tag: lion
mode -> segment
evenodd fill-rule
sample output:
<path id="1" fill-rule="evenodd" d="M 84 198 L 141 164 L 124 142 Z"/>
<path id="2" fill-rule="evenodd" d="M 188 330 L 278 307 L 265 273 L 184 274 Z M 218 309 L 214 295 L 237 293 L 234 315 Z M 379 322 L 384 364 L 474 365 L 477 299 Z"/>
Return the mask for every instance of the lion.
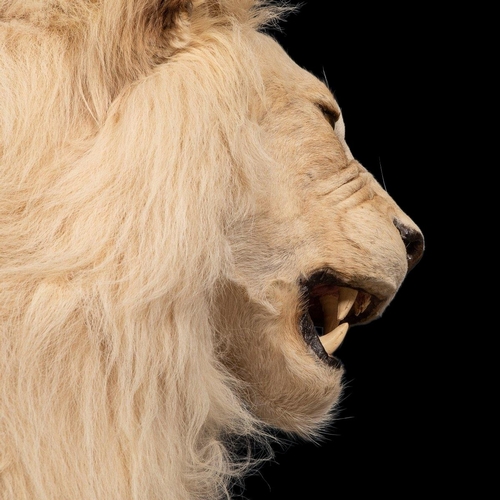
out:
<path id="1" fill-rule="evenodd" d="M 325 83 L 293 62 L 269 32 L 293 9 L 286 4 L 256 0 L 2 0 L 0 6 L 0 497 L 4 500 L 192 500 L 230 498 L 233 486 L 261 463 L 277 433 L 315 440 L 335 417 L 343 391 L 344 366 L 335 354 L 349 328 L 379 319 L 424 251 L 423 233 L 351 153 L 347 145 L 341 108 Z"/>

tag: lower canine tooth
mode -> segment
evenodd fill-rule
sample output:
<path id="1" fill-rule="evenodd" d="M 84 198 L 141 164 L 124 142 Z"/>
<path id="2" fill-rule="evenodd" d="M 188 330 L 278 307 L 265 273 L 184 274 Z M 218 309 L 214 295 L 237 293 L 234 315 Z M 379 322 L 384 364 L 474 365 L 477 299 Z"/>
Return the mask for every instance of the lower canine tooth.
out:
<path id="1" fill-rule="evenodd" d="M 328 354 L 332 354 L 341 344 L 349 328 L 349 323 L 343 323 L 329 333 L 319 338 L 325 350 Z"/>

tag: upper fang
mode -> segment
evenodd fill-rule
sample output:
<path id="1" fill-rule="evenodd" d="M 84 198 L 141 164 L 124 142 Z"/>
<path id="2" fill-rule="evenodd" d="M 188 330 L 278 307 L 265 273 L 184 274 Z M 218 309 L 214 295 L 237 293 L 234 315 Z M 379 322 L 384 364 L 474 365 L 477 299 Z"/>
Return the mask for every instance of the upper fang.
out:
<path id="1" fill-rule="evenodd" d="M 341 287 L 339 290 L 339 296 L 337 317 L 340 322 L 346 317 L 355 301 L 359 291 L 349 288 Z"/>

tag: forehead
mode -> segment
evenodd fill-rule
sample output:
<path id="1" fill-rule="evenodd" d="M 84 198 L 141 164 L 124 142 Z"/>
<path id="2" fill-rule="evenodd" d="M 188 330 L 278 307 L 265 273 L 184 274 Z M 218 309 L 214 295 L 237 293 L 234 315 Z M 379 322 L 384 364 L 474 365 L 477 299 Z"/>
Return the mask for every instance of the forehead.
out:
<path id="1" fill-rule="evenodd" d="M 317 103 L 328 107 L 340 113 L 339 107 L 331 92 L 325 84 L 312 74 L 295 63 L 278 43 L 269 36 L 258 33 L 255 46 L 261 65 L 262 74 L 268 94 L 284 98 L 297 99 Z"/>

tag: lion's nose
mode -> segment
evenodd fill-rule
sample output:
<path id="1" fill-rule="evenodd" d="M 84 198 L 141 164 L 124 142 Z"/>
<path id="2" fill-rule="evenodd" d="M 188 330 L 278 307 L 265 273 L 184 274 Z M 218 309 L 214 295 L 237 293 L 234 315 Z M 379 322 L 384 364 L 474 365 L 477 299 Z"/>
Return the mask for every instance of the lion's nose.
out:
<path id="1" fill-rule="evenodd" d="M 405 245 L 407 254 L 408 272 L 415 267 L 415 266 L 420 260 L 423 254 L 425 245 L 423 234 L 417 229 L 406 226 L 397 219 L 395 219 L 394 224 L 398 230 Z"/>

